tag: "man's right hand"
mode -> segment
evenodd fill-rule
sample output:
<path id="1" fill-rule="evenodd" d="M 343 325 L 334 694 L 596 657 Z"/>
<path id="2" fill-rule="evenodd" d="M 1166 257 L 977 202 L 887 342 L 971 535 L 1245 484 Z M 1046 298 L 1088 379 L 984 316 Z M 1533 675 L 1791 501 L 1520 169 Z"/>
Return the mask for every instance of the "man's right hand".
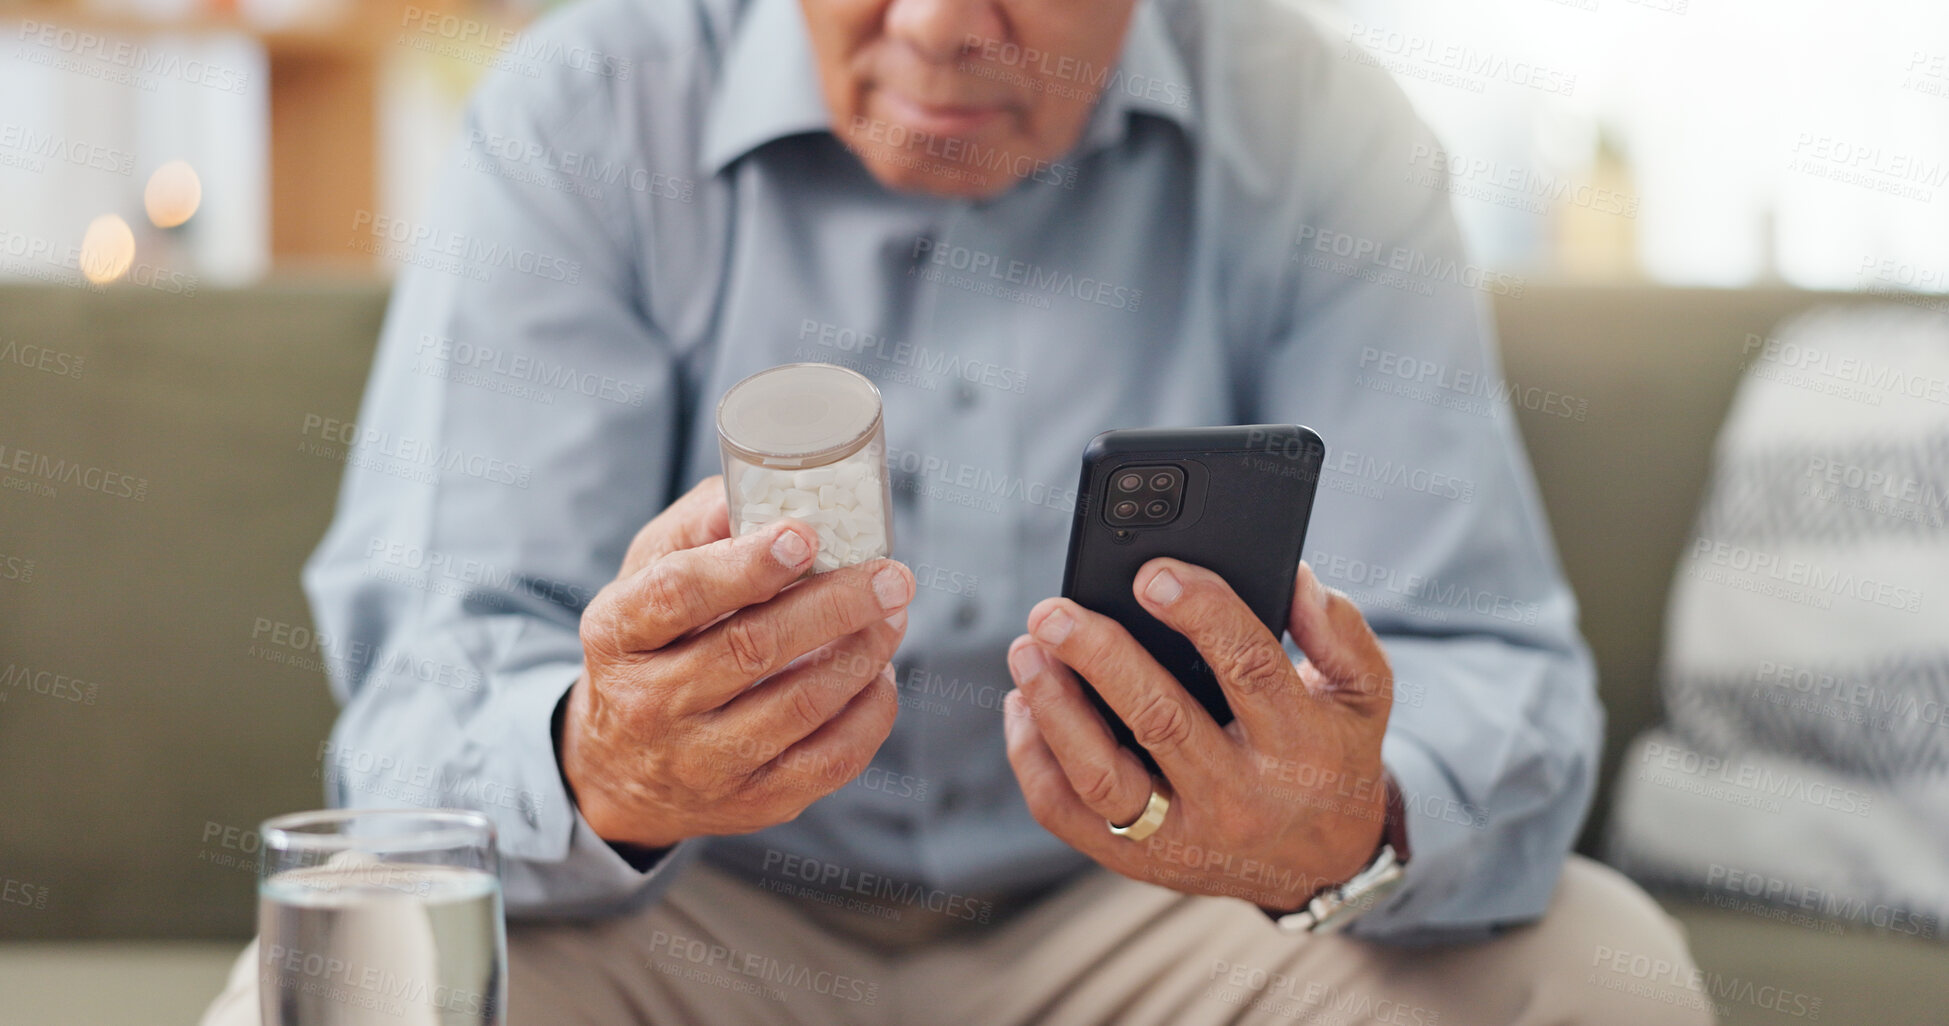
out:
<path id="1" fill-rule="evenodd" d="M 595 596 L 580 621 L 585 670 L 570 694 L 563 727 L 561 763 L 579 809 L 599 837 L 657 849 L 694 836 L 745 833 L 793 819 L 807 806 L 861 773 L 891 730 L 898 705 L 889 662 L 903 635 L 915 580 L 904 565 L 885 558 L 799 580 L 815 558 L 817 532 L 798 520 L 783 520 L 750 535 L 731 539 L 722 478 L 705 480 L 649 523 L 635 538 L 618 578 Z"/>

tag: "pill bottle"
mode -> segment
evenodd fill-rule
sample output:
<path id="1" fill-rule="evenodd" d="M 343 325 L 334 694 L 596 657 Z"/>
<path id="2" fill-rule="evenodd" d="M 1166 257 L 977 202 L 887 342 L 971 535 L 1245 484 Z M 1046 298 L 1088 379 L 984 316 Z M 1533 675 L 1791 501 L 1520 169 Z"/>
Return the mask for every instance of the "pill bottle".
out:
<path id="1" fill-rule="evenodd" d="M 770 368 L 743 379 L 725 393 L 716 411 L 732 530 L 739 537 L 786 517 L 797 519 L 817 529 L 819 544 L 812 572 L 822 572 L 888 555 L 891 549 L 889 486 L 885 466 L 885 441 L 880 392 L 869 379 L 848 369 L 824 363 L 795 363 Z"/>

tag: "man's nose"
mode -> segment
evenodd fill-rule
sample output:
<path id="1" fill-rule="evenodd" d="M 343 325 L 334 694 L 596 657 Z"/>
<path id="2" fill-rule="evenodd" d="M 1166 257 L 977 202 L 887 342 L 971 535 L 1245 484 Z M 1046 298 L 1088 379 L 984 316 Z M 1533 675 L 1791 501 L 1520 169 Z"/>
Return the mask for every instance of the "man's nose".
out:
<path id="1" fill-rule="evenodd" d="M 1006 41 L 1006 23 L 994 0 L 891 0 L 885 16 L 885 30 L 889 36 L 906 43 L 928 61 L 945 64 L 956 60 L 964 50 L 991 41 Z"/>

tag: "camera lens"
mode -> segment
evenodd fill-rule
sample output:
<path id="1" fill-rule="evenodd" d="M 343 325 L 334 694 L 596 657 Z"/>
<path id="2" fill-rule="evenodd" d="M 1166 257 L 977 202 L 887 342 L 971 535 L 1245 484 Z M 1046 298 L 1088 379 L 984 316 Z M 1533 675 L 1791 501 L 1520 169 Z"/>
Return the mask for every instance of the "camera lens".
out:
<path id="1" fill-rule="evenodd" d="M 1140 489 L 1142 485 L 1142 476 L 1135 473 L 1126 473 L 1118 479 L 1117 485 L 1120 490 L 1128 492 L 1134 492 Z"/>
<path id="2" fill-rule="evenodd" d="M 1126 519 L 1135 517 L 1138 511 L 1137 503 L 1130 500 L 1124 500 L 1113 506 L 1113 515 L 1119 518 Z"/>
<path id="3" fill-rule="evenodd" d="M 1167 491 L 1174 487 L 1175 475 L 1166 471 L 1157 473 L 1150 479 L 1150 487 L 1157 491 Z"/>
<path id="4" fill-rule="evenodd" d="M 1166 516 L 1170 510 L 1170 505 L 1166 500 L 1156 499 L 1147 504 L 1145 508 L 1146 515 L 1153 518 L 1160 518 Z"/>

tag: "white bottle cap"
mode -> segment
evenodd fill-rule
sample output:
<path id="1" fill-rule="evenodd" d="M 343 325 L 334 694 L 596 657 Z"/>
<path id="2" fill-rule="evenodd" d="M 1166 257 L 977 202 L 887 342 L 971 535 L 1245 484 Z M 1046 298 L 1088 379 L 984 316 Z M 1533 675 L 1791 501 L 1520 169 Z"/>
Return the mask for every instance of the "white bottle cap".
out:
<path id="1" fill-rule="evenodd" d="M 796 363 L 774 367 L 749 376 L 728 390 L 717 407 L 718 433 L 725 444 L 752 463 L 775 467 L 821 465 L 853 454 L 874 436 L 881 418 L 881 394 L 869 379 L 849 369 L 825 363 Z"/>

